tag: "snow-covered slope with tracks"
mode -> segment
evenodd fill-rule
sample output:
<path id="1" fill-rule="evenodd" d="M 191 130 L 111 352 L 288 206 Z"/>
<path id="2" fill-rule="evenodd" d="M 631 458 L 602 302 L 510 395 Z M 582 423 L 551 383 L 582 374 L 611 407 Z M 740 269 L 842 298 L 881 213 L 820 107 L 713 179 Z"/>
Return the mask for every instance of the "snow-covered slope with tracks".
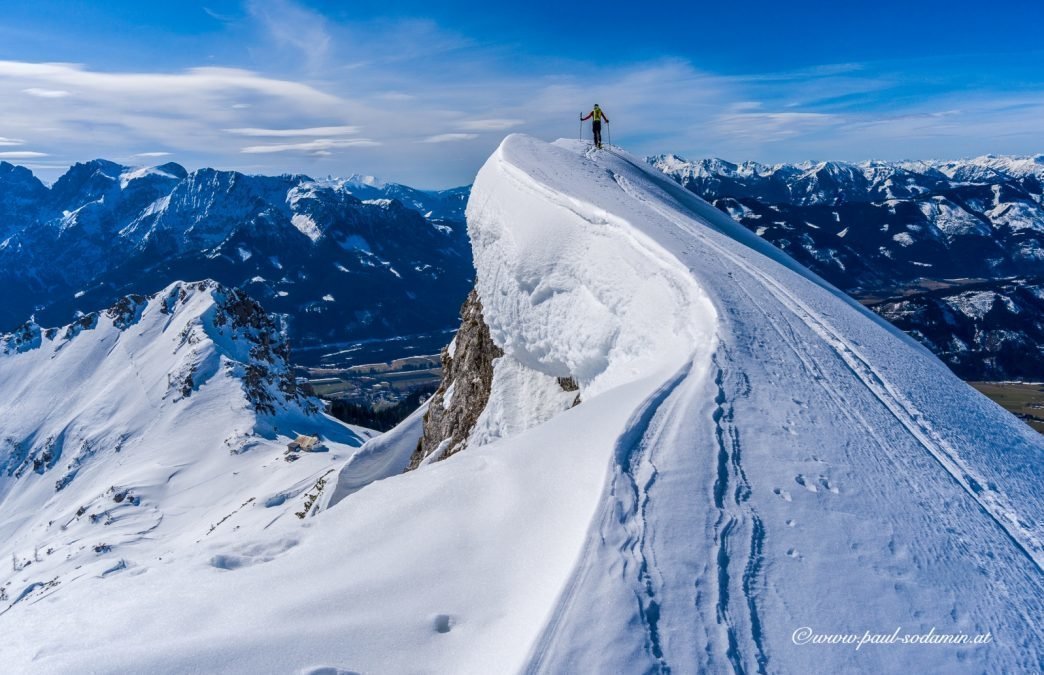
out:
<path id="1" fill-rule="evenodd" d="M 301 672 L 930 672 L 1035 671 L 1042 661 L 1041 437 L 956 379 L 931 354 L 672 181 L 619 150 L 596 152 L 574 141 L 549 144 L 518 135 L 508 137 L 478 175 L 467 213 L 485 319 L 507 365 L 494 380 L 488 408 L 512 413 L 486 416 L 481 442 L 443 461 L 376 482 L 402 466 L 420 431 L 414 417 L 386 443 L 376 439 L 359 451 L 332 506 L 307 520 L 283 518 L 241 540 L 243 564 L 213 565 L 214 553 L 190 548 L 144 575 L 114 574 L 1 616 L 7 662 L 25 670 Z M 797 645 L 791 637 L 804 626 L 817 633 L 993 634 L 983 645 Z M 537 397 L 541 382 L 574 377 L 582 402 L 548 418 L 548 406 L 517 397 L 520 381 Z"/>
<path id="2" fill-rule="evenodd" d="M 1038 617 L 1044 592 L 1040 486 L 1041 437 L 957 380 L 926 351 L 711 207 L 619 151 L 593 153 L 570 141 L 552 147 L 524 138 L 510 138 L 480 174 L 469 214 L 487 319 L 509 356 L 528 351 L 511 348 L 521 326 L 561 327 L 559 336 L 522 342 L 567 348 L 589 312 L 564 313 L 561 322 L 545 311 L 542 290 L 504 293 L 505 278 L 526 279 L 531 268 L 547 270 L 542 277 L 604 259 L 595 247 L 602 238 L 633 240 L 649 255 L 647 270 L 679 264 L 699 292 L 678 303 L 648 321 L 663 341 L 684 334 L 677 322 L 711 318 L 699 310 L 706 295 L 715 307 L 713 339 L 683 343 L 673 354 L 682 367 L 639 407 L 616 444 L 612 474 L 578 567 L 532 654 L 531 670 L 647 669 L 819 672 L 854 668 L 975 670 L 1005 662 L 1011 669 L 1033 669 L 1041 659 Z M 935 646 L 884 647 L 857 653 L 849 646 L 795 645 L 791 634 L 807 625 L 819 633 L 878 632 L 1000 634 L 1010 636 L 987 646 L 941 650 Z M 598 280 L 638 291 L 617 264 L 606 264 Z M 554 244 L 569 225 L 586 230 L 588 240 L 574 248 Z M 552 359 L 534 365 L 557 375 Z M 484 246 L 490 231 L 504 239 Z"/>

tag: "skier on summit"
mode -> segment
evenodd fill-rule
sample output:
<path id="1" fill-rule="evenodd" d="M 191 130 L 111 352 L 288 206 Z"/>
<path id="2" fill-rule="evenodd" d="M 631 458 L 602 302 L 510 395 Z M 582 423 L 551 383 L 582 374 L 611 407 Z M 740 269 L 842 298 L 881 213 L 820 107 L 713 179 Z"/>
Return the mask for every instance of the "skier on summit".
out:
<path id="1" fill-rule="evenodd" d="M 602 148 L 601 135 L 601 123 L 603 119 L 608 124 L 609 120 L 596 102 L 593 107 L 592 111 L 586 116 L 581 116 L 581 122 L 592 118 L 592 130 L 594 143 L 597 148 Z"/>

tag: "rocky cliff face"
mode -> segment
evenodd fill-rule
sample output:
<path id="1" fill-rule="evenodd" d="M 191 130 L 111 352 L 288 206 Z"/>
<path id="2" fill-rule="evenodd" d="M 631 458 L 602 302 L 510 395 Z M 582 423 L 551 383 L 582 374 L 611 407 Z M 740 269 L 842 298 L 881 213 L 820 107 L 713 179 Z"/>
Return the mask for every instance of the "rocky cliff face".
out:
<path id="1" fill-rule="evenodd" d="M 424 421 L 422 436 L 406 470 L 413 470 L 426 461 L 436 461 L 452 455 L 464 448 L 480 416 L 485 409 L 491 393 L 495 361 L 504 354 L 492 340 L 488 326 L 484 322 L 481 303 L 476 291 L 472 289 L 461 309 L 461 326 L 455 338 L 442 352 L 443 381 L 430 402 Z"/>
<path id="2" fill-rule="evenodd" d="M 554 376 L 532 370 L 507 353 L 493 340 L 477 290 L 472 290 L 461 309 L 461 326 L 453 341 L 442 352 L 443 380 L 430 402 L 423 423 L 422 435 L 406 470 L 412 470 L 424 464 L 444 459 L 468 447 L 479 446 L 514 435 L 539 424 L 581 402 L 581 388 L 574 376 Z"/>

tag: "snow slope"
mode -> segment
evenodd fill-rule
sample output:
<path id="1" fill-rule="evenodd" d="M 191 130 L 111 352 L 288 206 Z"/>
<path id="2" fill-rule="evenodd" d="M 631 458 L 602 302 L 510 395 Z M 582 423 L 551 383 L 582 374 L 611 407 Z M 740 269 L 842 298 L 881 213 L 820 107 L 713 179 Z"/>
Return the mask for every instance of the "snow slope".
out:
<path id="1" fill-rule="evenodd" d="M 296 392 L 284 353 L 285 340 L 252 300 L 212 282 L 178 283 L 150 298 L 131 296 L 104 313 L 88 315 L 69 327 L 47 330 L 30 323 L 17 333 L 0 338 L 0 546 L 0 555 L 12 565 L 0 573 L 0 613 L 18 622 L 27 614 L 47 616 L 43 607 L 75 588 L 117 575 L 147 576 L 158 566 L 171 564 L 189 550 L 204 550 L 215 567 L 237 566 L 266 553 L 239 544 L 241 535 L 304 509 L 305 493 L 370 432 L 350 429 L 317 412 L 317 403 Z M 298 433 L 321 434 L 331 451 L 304 455 L 296 461 L 285 461 L 286 443 Z"/>
<path id="2" fill-rule="evenodd" d="M 345 466 L 329 507 L 312 519 L 283 518 L 238 538 L 234 555 L 203 546 L 180 546 L 141 574 L 115 574 L 74 584 L 34 604 L 20 603 L 0 618 L 5 662 L 16 670 L 124 672 L 847 672 L 1026 672 L 1040 670 L 1042 637 L 1040 436 L 956 379 L 931 354 L 672 181 L 619 150 L 596 152 L 576 142 L 545 143 L 517 134 L 507 138 L 478 174 L 467 212 L 484 315 L 509 367 L 497 367 L 487 412 L 483 444 L 406 474 L 389 477 L 405 460 L 419 433 L 417 418 L 364 446 Z M 986 645 L 795 645 L 790 636 L 804 625 L 819 633 L 993 633 Z M 540 398 L 542 382 L 574 376 L 583 403 L 555 414 Z"/>

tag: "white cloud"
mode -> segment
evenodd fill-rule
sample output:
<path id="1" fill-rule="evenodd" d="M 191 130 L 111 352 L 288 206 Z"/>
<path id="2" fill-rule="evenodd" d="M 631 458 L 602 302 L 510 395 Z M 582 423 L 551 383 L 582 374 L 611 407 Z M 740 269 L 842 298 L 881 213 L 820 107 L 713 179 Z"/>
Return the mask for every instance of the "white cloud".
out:
<path id="1" fill-rule="evenodd" d="M 444 133 L 431 136 L 426 138 L 420 142 L 427 143 L 440 143 L 455 142 L 471 140 L 478 138 L 478 134 L 470 133 Z"/>
<path id="2" fill-rule="evenodd" d="M 330 156 L 330 149 L 338 149 L 354 147 L 373 147 L 381 144 L 370 139 L 318 139 L 318 140 L 296 143 L 248 146 L 241 149 L 241 153 L 254 154 L 261 154 L 291 152 L 298 152 L 310 154 L 317 156 Z"/>
<path id="3" fill-rule="evenodd" d="M 5 152 L 0 152 L 0 159 L 29 159 L 45 157 L 49 156 L 48 153 L 29 151 L 9 151 Z"/>
<path id="4" fill-rule="evenodd" d="M 308 69 L 315 71 L 322 68 L 326 65 L 331 46 L 332 39 L 326 19 L 318 13 L 287 0 L 252 0 L 247 6 L 250 14 L 261 23 L 278 46 L 289 47 L 303 57 Z"/>
<path id="5" fill-rule="evenodd" d="M 72 93 L 68 91 L 59 89 L 48 89 L 33 87 L 22 89 L 23 93 L 40 98 L 64 98 Z"/>
<path id="6" fill-rule="evenodd" d="M 844 119 L 837 115 L 820 113 L 790 112 L 766 112 L 764 113 L 741 113 L 720 115 L 714 121 L 714 128 L 718 133 L 729 136 L 742 136 L 749 140 L 765 142 L 776 142 L 811 132 L 817 132 L 825 127 L 837 125 Z"/>
<path id="7" fill-rule="evenodd" d="M 206 14 L 218 21 L 225 23 L 230 23 L 235 21 L 235 17 L 228 15 L 220 13 L 208 7 L 205 6 L 201 8 Z"/>
<path id="8" fill-rule="evenodd" d="M 169 156 L 173 153 L 162 151 L 155 151 L 153 152 L 143 152 L 137 153 L 133 156 L 142 157 L 162 157 Z"/>
<path id="9" fill-rule="evenodd" d="M 892 74 L 873 64 L 822 65 L 797 71 L 721 76 L 703 72 L 680 58 L 624 66 L 534 58 L 520 69 L 516 53 L 495 43 L 477 44 L 429 21 L 334 21 L 289 0 L 247 0 L 247 8 L 234 17 L 218 16 L 218 36 L 258 69 L 207 67 L 174 72 L 150 72 L 146 69 L 104 70 L 91 65 L 0 61 L 0 118 L 5 136 L 0 145 L 20 145 L 72 161 L 99 156 L 127 157 L 144 147 L 165 148 L 188 166 L 208 165 L 262 173 L 302 172 L 378 174 L 417 186 L 441 187 L 468 182 L 505 132 L 518 130 L 547 139 L 578 136 L 580 115 L 598 100 L 611 118 L 612 140 L 639 155 L 663 152 L 775 162 L 813 157 L 849 159 L 1039 151 L 1044 132 L 1044 96 L 1029 91 L 1006 94 L 962 89 L 949 95 L 910 95 L 918 83 L 906 68 Z M 63 98 L 28 93 L 73 92 Z M 233 51 L 214 49 L 226 59 Z"/>
<path id="10" fill-rule="evenodd" d="M 313 129 L 312 123 L 363 113 L 366 107 L 303 82 L 271 77 L 243 69 L 205 67 L 170 73 L 140 71 L 104 72 L 77 64 L 0 61 L 0 116 L 10 141 L 20 138 L 49 153 L 57 153 L 74 160 L 99 156 L 131 155 L 143 146 L 164 147 L 190 157 L 200 157 L 205 163 L 219 165 L 240 153 L 238 138 L 223 129 L 280 130 L 302 128 Z M 21 94 L 28 88 L 76 90 L 75 103 L 72 98 L 31 98 Z M 235 109 L 233 104 L 249 102 L 250 109 Z"/>
<path id="11" fill-rule="evenodd" d="M 0 78 L 7 80 L 33 81 L 55 85 L 68 85 L 91 95 L 103 94 L 128 97 L 144 102 L 152 99 L 166 105 L 184 97 L 198 98 L 203 96 L 225 100 L 232 98 L 231 94 L 252 94 L 294 100 L 301 104 L 314 104 L 328 107 L 338 104 L 339 98 L 294 81 L 266 77 L 251 71 L 236 68 L 204 67 L 191 68 L 180 73 L 112 72 L 92 71 L 79 64 L 0 61 Z M 178 108 L 196 102 L 190 100 Z"/>
<path id="12" fill-rule="evenodd" d="M 241 136 L 256 137 L 309 137 L 322 136 L 349 135 L 358 133 L 360 129 L 358 126 L 325 126 L 295 129 L 236 128 L 225 129 L 226 132 Z"/>
<path id="13" fill-rule="evenodd" d="M 477 119 L 463 122 L 458 126 L 465 131 L 497 131 L 504 130 L 522 125 L 525 120 L 517 119 Z"/>
<path id="14" fill-rule="evenodd" d="M 23 140 L 3 137 L 0 137 L 0 146 L 16 146 L 25 144 Z"/>

